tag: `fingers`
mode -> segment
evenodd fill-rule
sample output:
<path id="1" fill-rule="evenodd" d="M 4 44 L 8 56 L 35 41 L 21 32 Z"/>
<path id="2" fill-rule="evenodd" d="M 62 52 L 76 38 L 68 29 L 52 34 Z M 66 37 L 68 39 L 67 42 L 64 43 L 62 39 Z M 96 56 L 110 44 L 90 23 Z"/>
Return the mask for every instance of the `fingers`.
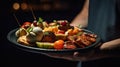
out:
<path id="1" fill-rule="evenodd" d="M 100 52 L 96 51 L 98 52 L 92 50 L 91 51 L 83 52 L 79 52 L 67 53 L 63 52 L 65 53 L 44 53 L 44 55 L 46 55 L 50 57 L 55 58 L 63 59 L 73 61 L 90 61 L 104 58 L 109 57 L 110 57 L 110 55 L 108 54 L 104 54 Z M 113 56 L 111 56 L 111 57 L 112 57 Z"/>
<path id="2" fill-rule="evenodd" d="M 97 52 L 93 51 L 89 51 L 87 52 L 82 53 L 78 52 L 74 52 L 73 57 L 74 60 L 79 61 L 89 61 L 98 59 L 103 56 L 100 55 L 95 53 Z"/>
<path id="3" fill-rule="evenodd" d="M 100 48 L 102 50 L 120 50 L 120 38 L 118 39 L 117 39 L 103 43 Z"/>

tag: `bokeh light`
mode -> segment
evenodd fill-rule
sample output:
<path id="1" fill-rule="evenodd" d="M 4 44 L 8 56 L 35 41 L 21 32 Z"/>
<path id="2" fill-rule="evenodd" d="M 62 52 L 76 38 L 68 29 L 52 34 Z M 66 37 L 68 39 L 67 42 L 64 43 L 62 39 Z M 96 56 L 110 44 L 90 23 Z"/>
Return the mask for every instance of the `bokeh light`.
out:
<path id="1" fill-rule="evenodd" d="M 28 7 L 29 6 L 25 3 L 23 3 L 22 2 L 21 7 L 22 10 L 26 10 Z"/>
<path id="2" fill-rule="evenodd" d="M 20 4 L 18 3 L 14 3 L 13 6 L 14 11 L 15 10 L 19 10 L 20 6 Z"/>

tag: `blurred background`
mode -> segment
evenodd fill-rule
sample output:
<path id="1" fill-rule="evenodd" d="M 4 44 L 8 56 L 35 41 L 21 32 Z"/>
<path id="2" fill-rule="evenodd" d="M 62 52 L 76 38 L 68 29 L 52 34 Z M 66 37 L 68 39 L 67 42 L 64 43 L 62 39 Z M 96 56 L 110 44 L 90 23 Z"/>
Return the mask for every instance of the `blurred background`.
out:
<path id="1" fill-rule="evenodd" d="M 44 67 L 67 67 L 75 67 L 77 63 L 78 62 L 69 61 L 60 59 L 56 59 L 48 57 L 44 55 L 32 53 L 21 50 L 13 46 L 15 45 L 11 43 L 7 40 L 7 34 L 12 30 L 19 27 L 17 23 L 13 14 L 15 14 L 20 24 L 25 23 L 23 22 L 28 21 L 32 22 L 34 20 L 30 7 L 32 7 L 32 9 L 36 18 L 41 17 L 45 20 L 47 21 L 60 20 L 68 20 L 70 23 L 74 18 L 81 10 L 84 3 L 84 0 L 1 0 L 0 3 L 0 21 L 2 29 L 1 27 L 1 38 L 2 38 L 0 42 L 3 42 L 0 45 L 0 51 L 1 55 L 0 60 L 0 67 L 8 67 L 6 66 L 13 67 L 37 67 L 35 66 Z"/>
<path id="2" fill-rule="evenodd" d="M 11 13 L 15 13 L 21 23 L 25 21 L 33 21 L 33 18 L 32 13 L 30 8 L 32 8 L 32 9 L 34 13 L 37 18 L 40 17 L 41 17 L 47 21 L 50 21 L 56 19 L 65 19 L 69 21 L 70 21 L 77 15 L 75 14 L 79 14 L 77 13 L 81 11 L 79 10 L 81 10 L 84 3 L 84 0 L 74 0 L 76 1 L 70 0 L 20 0 L 16 1 L 18 0 L 12 1 L 13 0 L 9 1 L 10 5 L 10 11 Z"/>

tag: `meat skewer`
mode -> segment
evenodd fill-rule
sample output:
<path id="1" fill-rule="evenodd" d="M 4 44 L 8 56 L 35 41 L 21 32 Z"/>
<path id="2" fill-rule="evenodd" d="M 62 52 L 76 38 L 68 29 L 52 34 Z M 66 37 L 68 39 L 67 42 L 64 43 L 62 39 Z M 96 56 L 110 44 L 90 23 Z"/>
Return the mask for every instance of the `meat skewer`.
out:
<path id="1" fill-rule="evenodd" d="M 21 26 L 15 14 L 12 15 L 14 16 L 16 20 L 18 25 L 19 25 L 20 28 Z"/>
<path id="2" fill-rule="evenodd" d="M 31 6 L 30 9 L 32 13 L 32 15 L 34 19 L 35 22 L 36 20 L 36 18 L 32 8 Z"/>

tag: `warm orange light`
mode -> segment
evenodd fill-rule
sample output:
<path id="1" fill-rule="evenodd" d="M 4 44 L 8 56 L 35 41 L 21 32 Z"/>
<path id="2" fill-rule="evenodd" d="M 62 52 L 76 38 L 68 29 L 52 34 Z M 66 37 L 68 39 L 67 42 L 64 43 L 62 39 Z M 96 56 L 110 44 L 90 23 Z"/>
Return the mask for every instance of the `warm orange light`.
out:
<path id="1" fill-rule="evenodd" d="M 26 8 L 27 10 L 28 5 L 26 3 L 22 3 L 21 5 L 21 9 L 25 10 Z"/>
<path id="2" fill-rule="evenodd" d="M 14 3 L 13 5 L 13 9 L 18 10 L 20 7 L 19 3 Z"/>

